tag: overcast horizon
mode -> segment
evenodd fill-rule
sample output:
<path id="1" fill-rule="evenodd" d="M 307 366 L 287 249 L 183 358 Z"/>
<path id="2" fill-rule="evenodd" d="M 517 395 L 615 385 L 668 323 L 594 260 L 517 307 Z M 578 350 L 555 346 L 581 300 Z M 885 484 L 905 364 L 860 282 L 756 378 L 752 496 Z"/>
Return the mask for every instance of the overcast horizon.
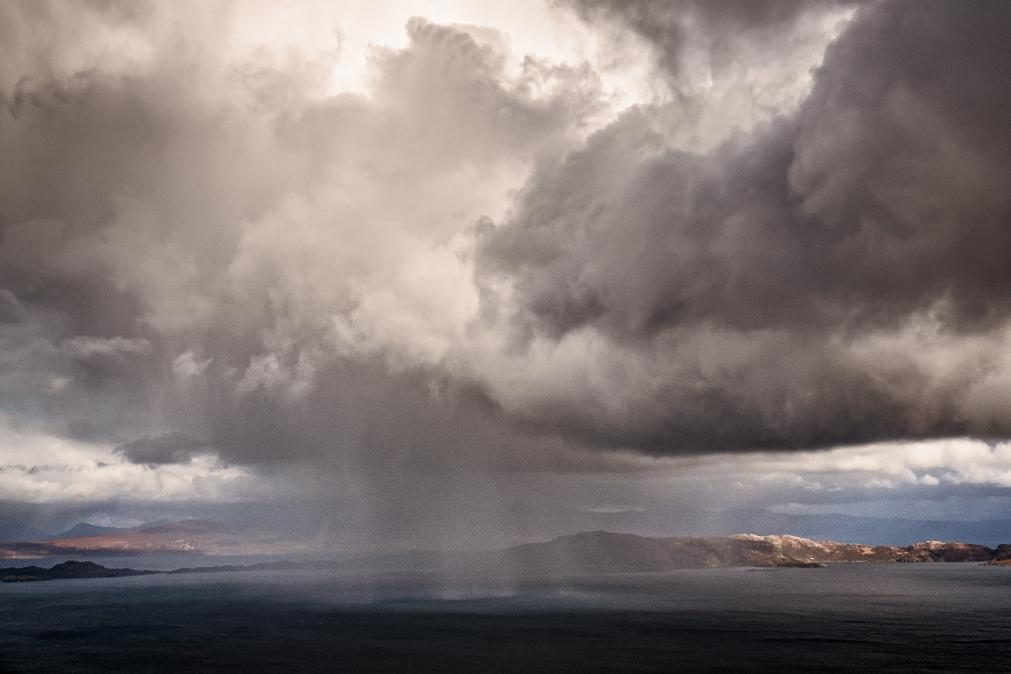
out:
<path id="1" fill-rule="evenodd" d="M 192 517 L 297 532 L 336 552 L 393 546 L 492 547 L 602 527 L 653 535 L 703 528 L 742 532 L 763 513 L 1001 524 L 965 530 L 994 542 L 1010 533 L 1011 469 L 1011 3 L 947 1 L 639 0 L 316 2 L 66 2 L 0 1 L 0 531 L 22 525 L 53 533 L 80 521 L 113 527 Z M 877 537 L 908 535 L 900 522 Z"/>

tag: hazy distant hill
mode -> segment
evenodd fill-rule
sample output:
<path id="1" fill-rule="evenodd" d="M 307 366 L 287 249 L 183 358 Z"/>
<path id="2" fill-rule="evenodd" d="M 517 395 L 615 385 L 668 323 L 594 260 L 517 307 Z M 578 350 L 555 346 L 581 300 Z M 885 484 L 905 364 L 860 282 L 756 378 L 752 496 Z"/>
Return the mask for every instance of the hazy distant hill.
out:
<path id="1" fill-rule="evenodd" d="M 85 523 L 80 523 L 57 535 L 18 536 L 5 541 L 0 537 L 0 558 L 19 559 L 51 557 L 100 556 L 195 553 L 218 554 L 290 554 L 294 551 L 304 552 L 299 532 L 289 535 L 279 534 L 275 531 L 239 526 L 205 520 L 192 519 L 179 521 L 152 523 L 130 528 L 103 527 Z"/>
<path id="2" fill-rule="evenodd" d="M 0 542 L 17 541 L 30 541 L 45 538 L 46 534 L 42 531 L 34 527 L 15 521 L 0 521 Z"/>
<path id="3" fill-rule="evenodd" d="M 63 532 L 44 537 L 50 539 L 75 538 L 92 537 L 106 535 L 123 533 L 132 530 L 129 528 L 124 528 L 100 526 L 87 523 L 78 523 Z"/>
<path id="4" fill-rule="evenodd" d="M 477 570 L 524 575 L 555 575 L 640 572 L 660 572 L 680 569 L 752 566 L 757 567 L 782 567 L 813 566 L 833 562 L 983 562 L 1011 558 L 1011 544 L 992 548 L 976 544 L 929 541 L 907 546 L 877 546 L 814 540 L 788 535 L 761 535 L 748 534 L 725 537 L 681 537 L 653 538 L 629 534 L 595 531 L 559 537 L 546 542 L 520 545 L 496 551 L 443 553 L 427 551 L 365 558 L 345 563 L 345 567 L 367 569 L 433 570 L 452 574 Z"/>
<path id="5" fill-rule="evenodd" d="M 506 553 L 511 563 L 522 569 L 547 572 L 576 570 L 590 572 L 623 571 L 663 571 L 672 569 L 747 566 L 792 566 L 847 561 L 887 561 L 910 562 L 935 561 L 989 561 L 995 557 L 996 550 L 977 544 L 928 542 L 905 547 L 868 545 L 814 540 L 788 535 L 739 535 L 727 537 L 689 538 L 651 538 L 599 531 L 558 538 L 546 543 L 532 544 L 509 549 Z"/>

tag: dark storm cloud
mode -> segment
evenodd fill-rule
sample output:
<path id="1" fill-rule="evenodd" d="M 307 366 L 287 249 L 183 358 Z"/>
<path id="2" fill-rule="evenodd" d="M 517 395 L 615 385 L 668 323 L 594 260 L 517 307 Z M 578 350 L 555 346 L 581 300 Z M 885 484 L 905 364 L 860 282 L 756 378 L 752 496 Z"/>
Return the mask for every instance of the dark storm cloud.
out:
<path id="1" fill-rule="evenodd" d="M 615 29 L 611 37 L 620 45 L 627 41 L 627 31 L 644 39 L 654 52 L 660 70 L 675 90 L 679 88 L 690 50 L 701 50 L 717 76 L 741 57 L 739 48 L 746 44 L 752 47 L 759 44 L 774 50 L 792 37 L 792 33 L 803 20 L 827 8 L 853 5 L 858 1 L 834 0 L 732 0 L 717 2 L 702 0 L 676 0 L 668 2 L 653 2 L 649 0 L 562 0 L 558 5 L 570 7 L 584 20 Z"/>
<path id="2" fill-rule="evenodd" d="M 1008 11 L 1002 4 L 885 3 L 866 6 L 831 50 L 800 110 L 747 131 L 705 154 L 672 149 L 658 127 L 677 116 L 690 91 L 666 104 L 634 107 L 583 143 L 578 131 L 602 106 L 601 84 L 592 69 L 529 58 L 510 70 L 500 36 L 483 29 L 410 20 L 405 48 L 373 50 L 370 95 L 327 93 L 327 60 L 234 56 L 217 38 L 231 16 L 225 5 L 180 4 L 172 21 L 161 5 L 6 3 L 0 33 L 17 57 L 0 64 L 0 146 L 10 161 L 0 164 L 0 397 L 4 410 L 63 435 L 103 442 L 144 465 L 186 461 L 206 444 L 234 464 L 308 463 L 330 476 L 346 470 L 381 475 L 387 492 L 412 493 L 413 475 L 470 470 L 615 470 L 624 459 L 577 453 L 583 445 L 662 453 L 807 447 L 965 433 L 1006 435 L 1011 428 L 1007 364 L 1001 362 L 1009 306 L 1009 130 L 1005 121 Z M 770 54 L 814 11 L 795 3 L 666 5 L 579 3 L 586 19 L 623 23 L 654 46 L 675 90 L 692 66 L 680 37 L 689 29 L 716 76 L 742 73 L 745 44 Z M 110 30 L 135 50 L 131 57 L 95 63 Z M 498 226 L 479 216 L 503 212 L 532 162 L 537 167 Z M 480 231 L 477 288 L 473 288 L 473 231 Z"/>
<path id="3" fill-rule="evenodd" d="M 599 333 L 616 351 L 653 368 L 636 386 L 650 395 L 629 401 L 621 413 L 558 395 L 520 410 L 531 421 L 606 446 L 626 444 L 659 453 L 767 448 L 785 449 L 964 434 L 1008 437 L 1011 415 L 993 400 L 1007 400 L 1006 332 L 1011 304 L 1011 89 L 1003 85 L 1011 64 L 1005 40 L 1011 25 L 1007 3 L 888 2 L 864 6 L 827 54 L 810 95 L 794 115 L 769 122 L 702 155 L 672 150 L 652 131 L 649 108 L 633 109 L 562 161 L 542 166 L 527 184 L 509 221 L 486 233 L 481 260 L 486 274 L 512 279 L 520 299 L 514 325 L 521 339 L 563 341 Z M 635 29 L 664 5 L 619 5 L 583 10 L 619 13 Z M 751 18 L 776 23 L 793 14 L 785 9 Z M 731 19 L 715 18 L 712 25 L 735 25 Z"/>
<path id="4" fill-rule="evenodd" d="M 458 282 L 437 276 L 443 260 L 460 264 L 446 242 L 471 223 L 541 148 L 562 139 L 599 105 L 598 83 L 591 70 L 528 59 L 509 77 L 499 35 L 484 29 L 435 25 L 421 18 L 408 21 L 406 48 L 372 50 L 370 97 L 321 93 L 330 64 L 289 56 L 280 64 L 256 51 L 248 62 L 227 52 L 209 25 L 237 18 L 228 4 L 181 4 L 168 22 L 160 5 L 11 3 L 3 7 L 3 32 L 19 56 L 0 66 L 0 144 L 7 158 L 0 169 L 0 397 L 4 410 L 60 435 L 107 443 L 131 462 L 154 465 L 185 462 L 211 445 L 224 460 L 247 464 L 308 461 L 335 470 L 422 470 L 464 464 L 483 469 L 511 453 L 518 436 L 496 418 L 495 405 L 475 386 L 444 371 L 442 313 Z M 101 35 L 120 30 L 127 49 L 136 40 L 137 54 L 100 66 L 92 66 L 87 35 L 68 37 L 74 24 L 95 28 L 97 54 L 104 53 Z M 557 452 L 538 459 L 537 450 L 560 442 L 532 439 L 517 454 L 531 454 L 534 465 L 555 465 Z M 370 303 L 394 301 L 406 290 L 439 310 Z M 398 275 L 405 269 L 424 275 L 434 269 L 438 289 Z M 54 41 L 39 49 L 30 36 L 49 33 Z"/>
<path id="5" fill-rule="evenodd" d="M 1001 3 L 963 9 L 954 3 L 890 4 L 867 10 L 830 51 L 813 91 L 795 118 L 779 121 L 703 155 L 664 150 L 639 111 L 633 111 L 567 158 L 564 168 L 550 167 L 532 180 L 514 218 L 490 244 L 505 262 L 532 274 L 523 281 L 530 312 L 557 330 L 600 320 L 619 336 L 646 336 L 665 326 L 699 322 L 740 331 L 799 326 L 890 327 L 943 300 L 946 326 L 971 330 L 1005 320 L 1009 306 L 1008 160 L 1011 132 L 1004 115 L 1011 95 L 997 85 L 1010 60 L 999 46 L 1009 16 Z M 570 236 L 578 231 L 589 243 L 581 250 Z"/>
<path id="6" fill-rule="evenodd" d="M 23 307 L 11 291 L 4 289 L 0 289 L 0 323 L 16 323 L 23 319 L 25 312 Z"/>
<path id="7" fill-rule="evenodd" d="M 187 463 L 197 454 L 207 453 L 210 449 L 206 443 L 182 433 L 175 432 L 151 436 L 146 436 L 118 445 L 114 451 L 122 455 L 133 463 L 152 465 Z"/>

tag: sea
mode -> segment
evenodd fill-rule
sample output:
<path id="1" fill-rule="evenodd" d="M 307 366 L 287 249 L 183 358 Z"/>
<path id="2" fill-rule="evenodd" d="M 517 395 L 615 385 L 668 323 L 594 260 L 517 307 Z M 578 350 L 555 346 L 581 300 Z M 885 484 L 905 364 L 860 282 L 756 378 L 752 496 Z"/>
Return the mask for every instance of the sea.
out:
<path id="1" fill-rule="evenodd" d="M 915 564 L 848 564 L 813 569 L 705 569 L 653 574 L 618 574 L 545 580 L 402 573 L 344 574 L 335 571 L 239 572 L 0 584 L 0 672 L 764 672 L 1011 672 L 1011 568 L 955 563 Z"/>

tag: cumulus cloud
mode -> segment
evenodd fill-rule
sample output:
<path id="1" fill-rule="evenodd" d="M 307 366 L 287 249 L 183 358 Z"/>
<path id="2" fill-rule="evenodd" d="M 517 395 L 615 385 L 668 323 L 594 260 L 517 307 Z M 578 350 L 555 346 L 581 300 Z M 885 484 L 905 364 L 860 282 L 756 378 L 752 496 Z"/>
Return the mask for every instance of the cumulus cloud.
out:
<path id="1" fill-rule="evenodd" d="M 0 418 L 0 494 L 0 515 L 5 514 L 10 503 L 61 504 L 67 505 L 110 501 L 164 503 L 199 501 L 218 503 L 242 502 L 254 494 L 261 500 L 272 498 L 276 490 L 244 467 L 219 465 L 212 456 L 194 456 L 190 462 L 170 461 L 172 438 L 150 439 L 115 448 L 102 443 L 79 441 L 56 436 L 3 414 Z M 177 440 L 175 452 L 191 449 L 179 449 Z"/>
<path id="2" fill-rule="evenodd" d="M 625 444 L 660 453 L 745 449 L 811 448 L 885 440 L 963 435 L 1007 436 L 1011 420 L 976 392 L 1005 379 L 1008 337 L 1009 169 L 1011 138 L 999 113 L 1003 91 L 990 87 L 1010 65 L 999 43 L 1011 17 L 1003 4 L 914 3 L 888 2 L 863 7 L 827 53 L 809 94 L 796 113 L 774 120 L 702 154 L 671 148 L 642 121 L 648 111 L 632 110 L 558 163 L 542 165 L 524 189 L 512 214 L 497 227 L 487 228 L 481 270 L 512 287 L 518 306 L 511 325 L 528 350 L 546 341 L 560 355 L 568 342 L 594 340 L 607 344 L 584 355 L 644 365 L 624 372 L 633 380 L 618 410 L 610 400 L 543 388 L 538 399 L 517 402 L 518 413 L 545 428 L 560 425 L 589 441 L 608 446 Z"/>
<path id="3" fill-rule="evenodd" d="M 930 487 L 968 485 L 983 487 L 1005 488 L 1011 486 L 1011 444 L 1006 442 L 992 443 L 968 439 L 947 439 L 916 442 L 875 444 L 816 452 L 761 454 L 729 458 L 720 466 L 702 467 L 695 463 L 688 469 L 697 474 L 762 474 L 768 482 L 779 479 L 800 480 L 797 484 L 810 493 L 834 494 L 852 498 L 855 490 L 866 488 L 888 491 L 915 486 Z"/>
<path id="4" fill-rule="evenodd" d="M 140 338 L 129 339 L 120 337 L 107 338 L 89 337 L 75 337 L 65 341 L 61 347 L 64 352 L 74 357 L 83 359 L 106 358 L 114 359 L 133 354 L 140 355 L 147 355 L 151 353 L 152 346 L 147 340 Z"/>

